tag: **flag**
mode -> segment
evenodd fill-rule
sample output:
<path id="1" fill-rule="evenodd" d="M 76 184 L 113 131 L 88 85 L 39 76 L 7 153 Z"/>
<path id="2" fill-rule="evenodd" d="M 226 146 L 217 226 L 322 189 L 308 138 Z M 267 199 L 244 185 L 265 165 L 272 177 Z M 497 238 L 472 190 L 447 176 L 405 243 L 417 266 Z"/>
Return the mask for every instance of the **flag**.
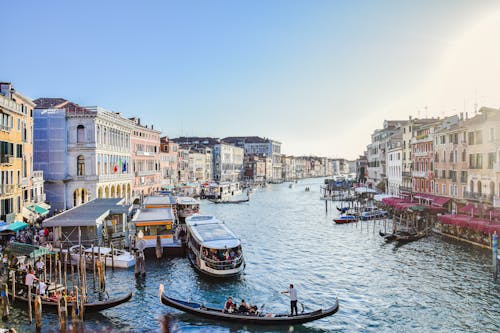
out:
<path id="1" fill-rule="evenodd" d="M 127 172 L 127 162 L 125 161 L 124 160 L 122 168 L 122 172 Z"/>
<path id="2" fill-rule="evenodd" d="M 113 171 L 115 174 L 118 170 L 118 167 L 115 163 L 114 169 L 113 167 Z"/>

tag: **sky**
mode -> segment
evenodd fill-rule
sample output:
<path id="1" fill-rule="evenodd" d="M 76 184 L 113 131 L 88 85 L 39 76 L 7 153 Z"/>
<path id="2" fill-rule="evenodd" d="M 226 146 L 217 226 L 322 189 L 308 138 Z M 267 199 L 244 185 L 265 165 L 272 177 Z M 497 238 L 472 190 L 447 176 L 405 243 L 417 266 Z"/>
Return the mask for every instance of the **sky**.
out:
<path id="1" fill-rule="evenodd" d="M 61 97 L 82 105 L 98 105 L 126 116 L 139 116 L 143 124 L 153 124 L 167 136 L 209 136 L 222 138 L 228 136 L 258 135 L 282 142 L 282 153 L 294 155 L 314 155 L 354 159 L 365 150 L 373 130 L 381 127 L 385 119 L 408 119 L 409 115 L 416 117 L 446 116 L 465 111 L 472 115 L 479 106 L 500 107 L 500 3 L 496 1 L 427 0 L 419 1 L 263 1 L 116 1 L 25 1 L 6 1 L 0 5 L 2 26 L 0 41 L 0 81 L 12 82 L 17 91 L 34 99 L 41 97 Z"/>

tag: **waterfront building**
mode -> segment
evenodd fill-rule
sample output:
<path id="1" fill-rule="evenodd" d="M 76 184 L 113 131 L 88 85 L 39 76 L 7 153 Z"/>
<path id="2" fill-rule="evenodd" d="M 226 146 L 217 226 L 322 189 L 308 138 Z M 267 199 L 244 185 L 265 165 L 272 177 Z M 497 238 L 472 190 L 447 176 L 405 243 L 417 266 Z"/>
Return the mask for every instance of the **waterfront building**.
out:
<path id="1" fill-rule="evenodd" d="M 243 165 L 244 149 L 221 141 L 221 142 L 213 146 L 213 164 L 214 180 L 220 182 L 236 182 L 241 179 L 243 172 Z M 274 165 L 274 159 L 273 161 L 273 167 Z"/>
<path id="2" fill-rule="evenodd" d="M 387 184 L 386 193 L 391 195 L 398 196 L 400 192 L 400 188 L 402 184 L 402 157 L 403 153 L 402 142 L 402 131 L 398 131 L 389 138 L 387 146 L 387 158 L 386 162 L 387 168 Z"/>
<path id="3" fill-rule="evenodd" d="M 356 171 L 357 169 L 356 176 L 356 181 L 363 184 L 366 183 L 367 177 L 368 176 L 367 169 L 367 152 L 365 151 L 363 155 L 360 155 L 356 161 Z"/>
<path id="4" fill-rule="evenodd" d="M 189 148 L 185 148 L 184 146 L 179 146 L 178 153 L 178 167 L 177 184 L 181 184 L 189 182 Z"/>
<path id="5" fill-rule="evenodd" d="M 134 175 L 134 180 L 132 183 L 132 195 L 135 199 L 142 195 L 149 195 L 161 188 L 160 152 L 160 131 L 154 129 L 153 126 L 145 126 L 141 125 L 140 118 L 129 118 L 132 122 L 134 126 L 131 133 L 130 139 L 132 163 L 132 167 Z"/>
<path id="6" fill-rule="evenodd" d="M 450 117 L 445 119 L 439 129 L 436 131 L 434 141 L 434 175 L 433 190 L 434 194 L 452 198 L 452 211 L 457 211 L 457 204 L 463 204 L 464 194 L 465 196 L 468 173 L 468 161 L 466 135 L 466 129 L 464 126 L 463 113 L 461 119 L 457 116 Z"/>
<path id="7" fill-rule="evenodd" d="M 34 113 L 34 133 L 35 137 L 34 152 L 34 165 L 37 170 L 42 170 L 46 178 L 45 191 L 48 200 L 54 209 L 68 209 L 84 203 L 94 198 L 125 198 L 130 199 L 132 182 L 134 177 L 130 168 L 131 158 L 130 136 L 134 125 L 130 120 L 124 118 L 118 113 L 111 112 L 99 107 L 82 107 L 76 104 L 60 98 L 42 98 L 35 100 L 36 106 Z"/>
<path id="8" fill-rule="evenodd" d="M 494 199 L 499 196 L 500 188 L 500 183 L 498 180 L 498 169 L 500 137 L 500 109 L 482 107 L 476 115 L 464 122 L 467 132 L 467 155 L 469 166 L 467 178 L 468 180 L 468 191 L 464 192 L 467 200 L 476 204 L 481 208 L 485 208 L 494 204 Z"/>
<path id="9" fill-rule="evenodd" d="M 406 125 L 407 121 L 394 120 L 390 121 L 385 120 L 382 129 L 376 129 L 371 136 L 371 142 L 367 147 L 367 166 L 368 172 L 367 183 L 369 187 L 379 186 L 384 187 L 387 179 L 386 172 L 386 164 L 387 142 L 390 136 L 391 136 L 402 127 Z"/>
<path id="10" fill-rule="evenodd" d="M 167 137 L 160 137 L 160 159 L 161 179 L 161 183 L 162 187 L 170 187 L 174 186 L 177 182 L 178 174 L 178 144 L 171 140 Z"/>
<path id="11" fill-rule="evenodd" d="M 266 183 L 266 165 L 271 165 L 273 160 L 269 157 L 264 156 L 260 156 L 256 154 L 244 154 L 244 173 L 243 180 L 248 181 L 262 183 Z"/>
<path id="12" fill-rule="evenodd" d="M 245 154 L 249 154 L 250 155 L 255 154 L 263 156 L 270 156 L 272 160 L 272 176 L 266 180 L 272 182 L 280 182 L 283 180 L 281 155 L 281 143 L 277 141 L 265 138 L 254 136 L 242 136 L 240 137 L 227 137 L 221 140 L 227 143 L 235 145 L 244 149 Z"/>
<path id="13" fill-rule="evenodd" d="M 23 219 L 23 207 L 32 203 L 37 198 L 33 196 L 32 187 L 33 182 L 32 178 L 33 174 L 33 109 L 35 105 L 31 99 L 16 91 L 11 83 L 1 81 L 0 86 L 0 219 L 9 223 Z"/>
<path id="14" fill-rule="evenodd" d="M 413 135 L 410 143 L 412 152 L 412 170 L 411 174 L 412 176 L 413 190 L 412 188 L 413 193 L 433 193 L 434 165 L 434 132 L 441 123 L 440 119 L 436 119 L 433 123 L 425 124 L 413 129 Z"/>
<path id="15" fill-rule="evenodd" d="M 210 147 L 202 146 L 200 147 L 191 147 L 189 151 L 188 172 L 188 180 L 191 182 L 198 182 L 202 183 L 211 181 L 213 177 L 212 162 L 212 150 Z"/>
<path id="16" fill-rule="evenodd" d="M 353 161 L 346 161 L 348 170 L 350 174 L 357 174 L 357 161 L 355 160 L 351 160 Z M 328 176 L 328 173 L 327 174 Z"/>
<path id="17" fill-rule="evenodd" d="M 420 126 L 436 122 L 436 119 L 427 118 L 423 119 L 414 118 L 410 116 L 408 121 L 402 127 L 402 185 L 400 189 L 400 194 L 409 197 L 413 196 L 413 180 L 412 176 L 413 166 L 413 161 L 411 141 L 414 134 Z"/>
<path id="18" fill-rule="evenodd" d="M 302 157 L 295 157 L 295 172 L 296 176 L 298 179 L 302 179 L 307 177 L 306 162 L 306 158 Z M 333 165 L 332 163 L 332 167 L 333 169 Z M 332 173 L 333 175 L 333 170 Z"/>
<path id="19" fill-rule="evenodd" d="M 283 176 L 282 174 L 282 178 L 284 181 L 288 181 L 295 180 L 297 177 L 296 172 L 296 168 L 295 164 L 296 160 L 293 156 L 290 156 L 282 155 L 282 163 L 281 161 Z"/>

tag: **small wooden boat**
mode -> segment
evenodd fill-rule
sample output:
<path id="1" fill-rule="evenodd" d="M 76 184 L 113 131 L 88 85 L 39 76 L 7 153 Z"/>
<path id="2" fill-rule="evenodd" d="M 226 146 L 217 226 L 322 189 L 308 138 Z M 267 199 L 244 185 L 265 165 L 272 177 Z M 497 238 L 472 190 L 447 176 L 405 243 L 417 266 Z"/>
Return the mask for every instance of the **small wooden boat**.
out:
<path id="1" fill-rule="evenodd" d="M 97 312 L 112 308 L 124 303 L 128 302 L 132 296 L 132 292 L 129 293 L 121 297 L 104 301 L 90 302 L 84 304 L 84 312 Z M 58 303 L 54 301 L 46 300 L 42 300 L 42 305 L 44 312 L 46 309 L 54 311 L 57 311 L 58 307 Z M 16 295 L 13 300 L 14 304 L 21 303 L 26 306 L 28 305 L 28 301 L 27 297 Z M 68 302 L 68 307 L 72 308 L 72 303 Z M 34 294 L 32 302 L 34 302 L 35 295 Z M 12 300 L 12 295 L 9 295 L 11 298 Z"/>
<path id="2" fill-rule="evenodd" d="M 385 241 L 388 242 L 395 240 L 397 235 L 393 233 L 384 233 L 381 231 L 379 231 L 379 235 L 384 238 Z"/>
<path id="3" fill-rule="evenodd" d="M 398 232 L 396 233 L 396 237 L 395 239 L 397 242 L 404 243 L 415 241 L 422 238 L 426 236 L 426 232 L 413 232 L 401 231 L 403 232 Z"/>
<path id="4" fill-rule="evenodd" d="M 162 292 L 161 295 L 161 302 L 165 305 L 175 308 L 182 311 L 203 317 L 216 320 L 235 322 L 247 324 L 270 325 L 289 325 L 300 324 L 312 321 L 335 314 L 339 310 L 338 298 L 333 306 L 324 310 L 320 309 L 315 311 L 303 313 L 293 316 L 286 314 L 258 313 L 257 314 L 239 313 L 224 313 L 221 308 L 213 308 L 207 307 L 202 304 L 174 299 L 167 296 Z"/>
<path id="5" fill-rule="evenodd" d="M 358 220 L 358 218 L 356 216 L 352 215 L 342 215 L 337 218 L 334 218 L 333 221 L 337 224 L 344 224 L 348 223 L 357 222 Z"/>
<path id="6" fill-rule="evenodd" d="M 211 199 L 207 199 L 211 202 L 217 204 L 237 204 L 245 202 L 247 202 L 251 199 L 247 198 L 246 199 L 234 200 L 227 200 Z"/>

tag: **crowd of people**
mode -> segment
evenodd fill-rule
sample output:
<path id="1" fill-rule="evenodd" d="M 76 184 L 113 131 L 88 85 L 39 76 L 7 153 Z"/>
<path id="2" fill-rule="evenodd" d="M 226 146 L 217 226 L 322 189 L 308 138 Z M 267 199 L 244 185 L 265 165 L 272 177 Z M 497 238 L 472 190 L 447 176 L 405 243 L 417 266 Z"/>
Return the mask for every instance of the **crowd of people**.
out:
<path id="1" fill-rule="evenodd" d="M 203 258 L 204 260 L 208 259 L 208 266 L 217 269 L 221 269 L 232 268 L 236 267 L 238 261 L 241 257 L 241 248 L 233 249 L 235 248 L 227 249 L 211 249 L 203 248 Z"/>

